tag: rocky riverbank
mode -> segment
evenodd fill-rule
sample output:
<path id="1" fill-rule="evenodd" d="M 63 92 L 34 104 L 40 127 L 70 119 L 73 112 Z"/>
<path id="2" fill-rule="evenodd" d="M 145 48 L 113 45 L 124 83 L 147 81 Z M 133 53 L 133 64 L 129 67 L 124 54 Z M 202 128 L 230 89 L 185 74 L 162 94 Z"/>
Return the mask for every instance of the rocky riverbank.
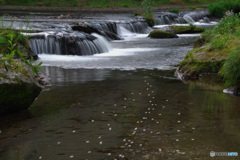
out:
<path id="1" fill-rule="evenodd" d="M 238 47 L 240 39 L 238 35 L 240 22 L 239 17 L 231 16 L 226 16 L 226 18 L 219 22 L 219 24 L 212 30 L 206 31 L 195 41 L 194 45 L 194 49 L 188 52 L 184 59 L 180 64 L 175 73 L 177 77 L 183 80 L 191 80 L 198 79 L 204 74 L 215 74 L 219 76 L 223 83 L 225 83 L 226 87 L 230 87 L 226 90 L 223 91 L 226 93 L 235 94 L 239 94 L 239 87 L 238 68 L 237 68 L 239 61 L 237 57 L 239 56 L 239 51 Z M 234 21 L 234 24 L 230 23 Z"/>
<path id="2" fill-rule="evenodd" d="M 1 30 L 1 51 L 2 53 L 0 59 L 0 96 L 1 94 L 0 103 L 0 115 L 16 112 L 29 108 L 36 98 L 40 93 L 43 87 L 38 83 L 40 82 L 44 86 L 44 78 L 42 75 L 37 79 L 38 76 L 32 71 L 34 70 L 31 66 L 26 64 L 30 61 L 22 57 L 28 56 L 29 58 L 38 57 L 33 55 L 33 53 L 29 47 L 27 38 L 15 31 L 7 30 Z"/>

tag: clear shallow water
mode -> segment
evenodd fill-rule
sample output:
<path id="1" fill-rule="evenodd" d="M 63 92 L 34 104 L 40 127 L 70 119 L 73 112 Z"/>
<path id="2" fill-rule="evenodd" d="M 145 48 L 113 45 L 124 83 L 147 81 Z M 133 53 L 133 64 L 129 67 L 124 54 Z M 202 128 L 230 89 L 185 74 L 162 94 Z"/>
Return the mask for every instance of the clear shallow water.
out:
<path id="1" fill-rule="evenodd" d="M 219 84 L 203 81 L 189 84 L 185 84 L 173 76 L 173 71 L 146 70 L 124 71 L 117 70 L 81 69 L 64 69 L 57 67 L 43 67 L 45 73 L 49 73 L 52 84 L 48 91 L 42 92 L 38 98 L 28 110 L 16 115 L 9 115 L 1 118 L 0 154 L 0 159 L 24 159 L 28 160 L 37 159 L 96 159 L 111 159 L 125 157 L 129 159 L 209 159 L 209 155 L 210 151 L 239 151 L 240 142 L 239 127 L 239 118 L 240 114 L 239 103 L 239 97 L 231 96 L 222 93 L 222 88 Z M 225 157 L 221 159 L 233 159 Z"/>
<path id="2" fill-rule="evenodd" d="M 177 39 L 149 39 L 146 34 L 134 34 L 124 31 L 122 33 L 125 40 L 111 42 L 112 49 L 109 53 L 97 54 L 93 56 L 66 56 L 41 54 L 38 62 L 42 61 L 44 74 L 50 78 L 51 84 L 39 96 L 28 110 L 15 114 L 0 117 L 0 160 L 31 160 L 35 159 L 56 160 L 77 159 L 81 160 L 126 159 L 142 160 L 147 159 L 151 160 L 172 159 L 211 159 L 209 152 L 240 152 L 240 136 L 239 128 L 240 118 L 239 97 L 222 94 L 223 87 L 212 78 L 195 82 L 184 83 L 173 76 L 174 69 L 192 47 L 194 41 L 198 35 L 182 35 Z M 234 159 L 231 157 L 217 157 L 213 159 Z"/>

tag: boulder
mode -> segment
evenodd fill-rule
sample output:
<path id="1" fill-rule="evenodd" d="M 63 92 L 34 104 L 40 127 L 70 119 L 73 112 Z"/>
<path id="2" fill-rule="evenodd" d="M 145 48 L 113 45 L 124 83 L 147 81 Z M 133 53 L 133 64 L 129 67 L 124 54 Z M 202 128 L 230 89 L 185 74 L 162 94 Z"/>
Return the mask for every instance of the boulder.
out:
<path id="1" fill-rule="evenodd" d="M 35 78 L 33 73 L 31 73 L 31 69 L 29 66 L 23 65 L 25 69 L 20 71 L 21 70 L 16 70 L 9 68 L 8 73 L 1 65 L 0 68 L 0 96 L 1 94 L 0 103 L 0 115 L 16 112 L 27 109 L 29 108 L 41 91 L 42 89 L 41 87 Z"/>
<path id="2" fill-rule="evenodd" d="M 170 32 L 167 32 L 159 30 L 155 30 L 151 32 L 148 36 L 148 37 L 153 38 L 177 38 L 179 37 L 175 34 Z"/>
<path id="3" fill-rule="evenodd" d="M 173 31 L 173 33 L 178 34 L 195 33 L 200 33 L 204 31 L 205 29 L 200 27 L 196 27 L 186 26 L 169 26 L 169 29 L 170 27 Z"/>

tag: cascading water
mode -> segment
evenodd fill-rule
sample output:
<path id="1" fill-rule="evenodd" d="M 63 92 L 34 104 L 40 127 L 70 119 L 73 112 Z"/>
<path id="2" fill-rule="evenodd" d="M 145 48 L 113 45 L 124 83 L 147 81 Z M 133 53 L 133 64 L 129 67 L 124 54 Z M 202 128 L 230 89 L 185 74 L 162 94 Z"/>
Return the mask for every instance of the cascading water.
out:
<path id="1" fill-rule="evenodd" d="M 99 30 L 102 30 L 111 32 L 115 34 L 118 34 L 118 31 L 117 24 L 113 22 L 92 22 L 94 23 L 90 23 L 89 26 L 93 27 Z"/>
<path id="2" fill-rule="evenodd" d="M 125 21 L 119 22 L 119 25 L 122 26 L 128 30 L 134 33 L 149 33 L 149 28 L 148 24 L 144 21 L 141 21 L 138 20 L 134 21 Z"/>
<path id="3" fill-rule="evenodd" d="M 192 19 L 193 18 L 188 15 L 184 15 L 183 18 L 187 23 L 193 23 L 196 22 Z"/>
<path id="4" fill-rule="evenodd" d="M 111 51 L 111 47 L 105 39 L 99 35 L 95 34 L 90 35 L 85 33 L 77 32 L 70 32 L 72 33 L 65 32 L 61 31 L 63 32 L 48 32 L 33 34 L 32 33 L 29 39 L 29 44 L 32 50 L 35 54 L 41 54 L 43 53 L 48 54 L 69 55 L 92 55 L 98 53 L 103 53 Z"/>

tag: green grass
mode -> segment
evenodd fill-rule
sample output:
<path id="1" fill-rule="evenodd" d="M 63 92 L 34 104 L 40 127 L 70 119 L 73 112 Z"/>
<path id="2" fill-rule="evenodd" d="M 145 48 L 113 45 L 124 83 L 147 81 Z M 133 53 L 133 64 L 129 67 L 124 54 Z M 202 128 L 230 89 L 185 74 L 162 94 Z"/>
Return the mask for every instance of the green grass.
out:
<path id="1" fill-rule="evenodd" d="M 179 13 L 179 9 L 169 9 L 169 12 L 175 13 Z"/>
<path id="2" fill-rule="evenodd" d="M 210 5 L 209 5 L 208 9 L 212 15 L 213 15 L 220 18 L 224 16 L 224 12 L 233 10 L 234 13 L 239 13 L 240 11 L 240 0 L 231 1 L 227 1 L 226 0 L 222 1 L 219 1 L 214 3 Z"/>
<path id="3" fill-rule="evenodd" d="M 224 77 L 226 87 L 227 86 L 238 86 L 240 82 L 240 48 L 238 47 L 229 54 L 228 57 L 221 70 L 220 73 L 221 76 Z"/>
<path id="4" fill-rule="evenodd" d="M 189 75 L 197 74 L 203 72 L 212 72 L 219 73 L 219 76 L 223 78 L 225 82 L 226 86 L 235 86 L 240 85 L 240 48 L 238 47 L 240 44 L 240 19 L 238 13 L 234 16 L 230 16 L 230 11 L 224 15 L 225 16 L 214 29 L 204 31 L 202 35 L 198 39 L 196 43 L 198 43 L 194 49 L 188 53 L 184 59 L 180 64 L 180 70 L 189 70 Z"/>

